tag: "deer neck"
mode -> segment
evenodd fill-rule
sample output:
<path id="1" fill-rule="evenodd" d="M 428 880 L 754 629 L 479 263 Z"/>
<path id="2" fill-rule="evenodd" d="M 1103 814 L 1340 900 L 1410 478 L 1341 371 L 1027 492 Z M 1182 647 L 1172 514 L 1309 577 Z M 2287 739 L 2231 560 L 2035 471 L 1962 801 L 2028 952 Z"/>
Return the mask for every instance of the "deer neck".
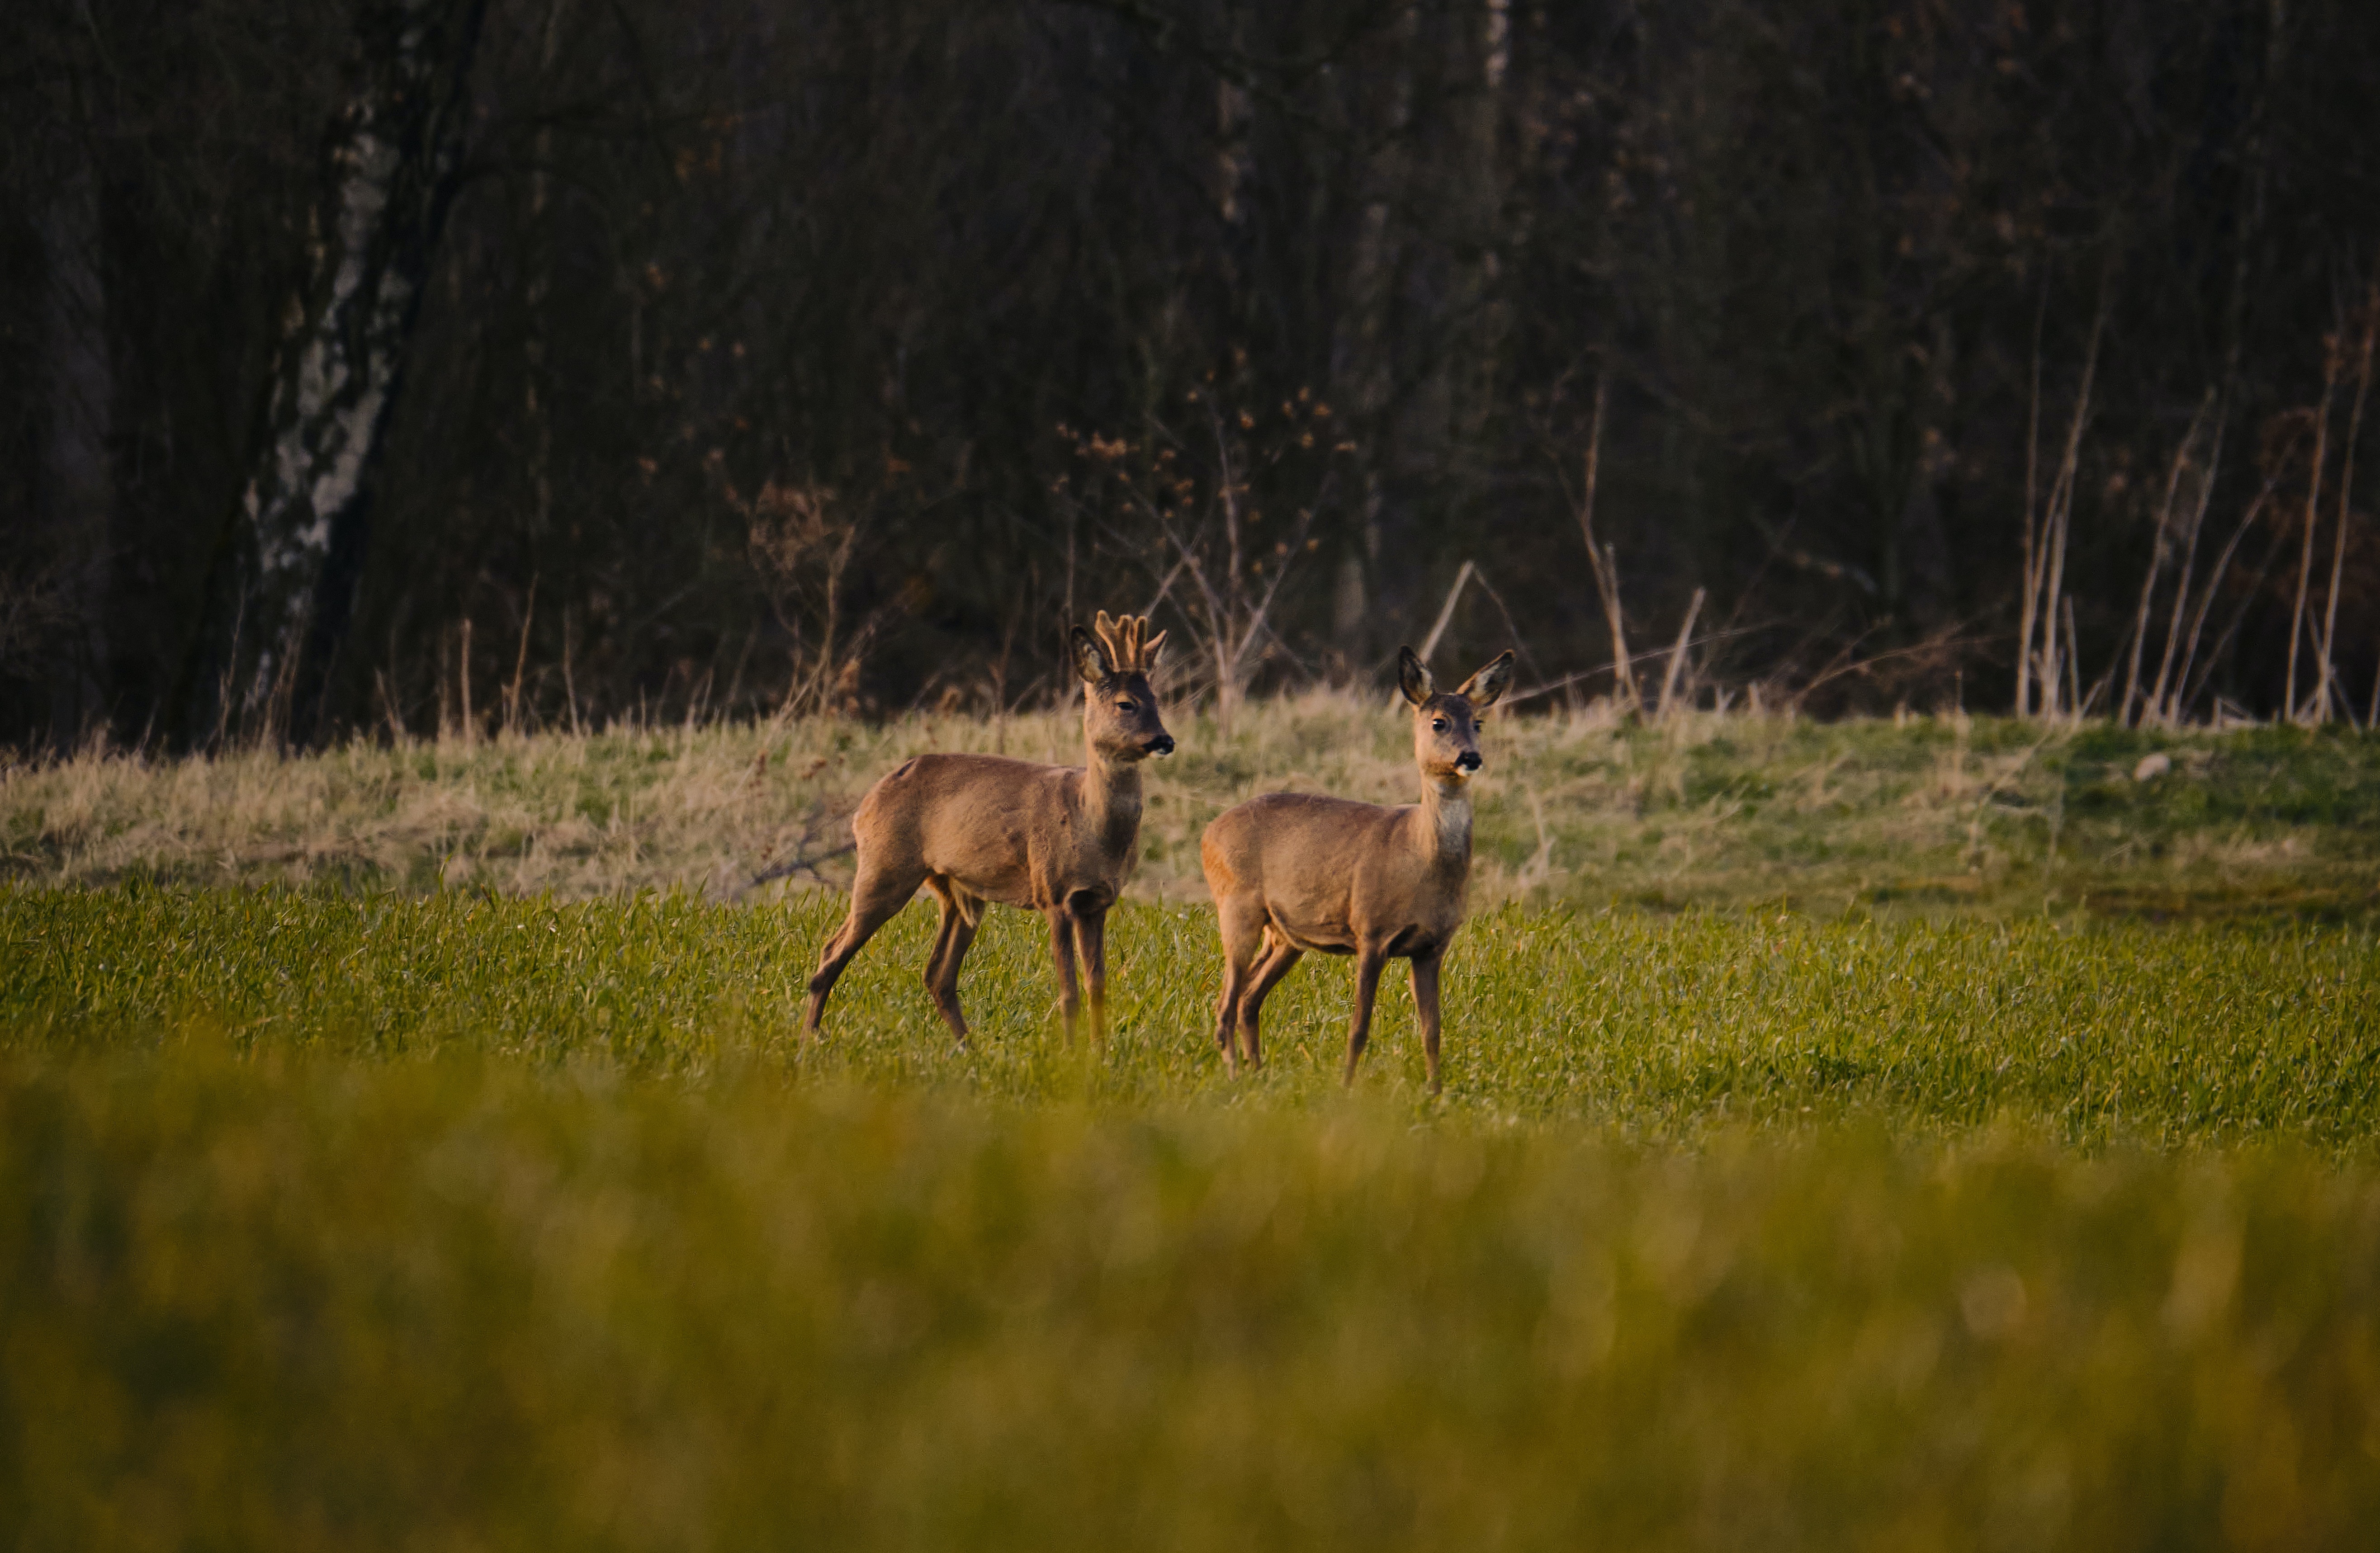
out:
<path id="1" fill-rule="evenodd" d="M 1102 834 L 1122 833 L 1128 838 L 1135 831 L 1143 806 L 1142 776 L 1137 764 L 1113 760 L 1102 753 L 1086 727 L 1086 762 L 1082 794 L 1084 812 Z"/>
<path id="2" fill-rule="evenodd" d="M 1424 775 L 1422 801 L 1417 812 L 1424 831 L 1420 840 L 1424 851 L 1442 866 L 1466 870 L 1472 851 L 1473 810 L 1465 782 L 1440 783 Z"/>

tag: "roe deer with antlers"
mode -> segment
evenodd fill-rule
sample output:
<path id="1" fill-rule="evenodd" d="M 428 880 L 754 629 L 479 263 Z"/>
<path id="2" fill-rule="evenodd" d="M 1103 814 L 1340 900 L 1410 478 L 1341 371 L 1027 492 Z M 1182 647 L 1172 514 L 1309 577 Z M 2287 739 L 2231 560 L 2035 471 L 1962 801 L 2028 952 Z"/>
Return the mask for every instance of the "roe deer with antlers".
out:
<path id="1" fill-rule="evenodd" d="M 1271 793 L 1248 800 L 1220 816 L 1203 834 L 1202 864 L 1217 909 L 1226 964 L 1216 1031 L 1227 1065 L 1235 1068 L 1234 1046 L 1251 1066 L 1261 1065 L 1258 1014 L 1268 994 L 1308 951 L 1356 956 L 1356 1002 L 1350 1031 L 1343 1081 L 1351 1086 L 1368 1035 L 1378 979 L 1389 958 L 1408 958 L 1432 1096 L 1440 1092 L 1439 979 L 1441 957 L 1463 918 L 1473 827 L 1467 784 L 1482 765 L 1476 736 L 1478 715 L 1500 698 L 1510 682 L 1514 654 L 1508 649 L 1452 693 L 1439 694 L 1427 666 L 1406 647 L 1400 653 L 1400 687 L 1413 709 L 1415 755 L 1424 782 L 1421 804 L 1390 807 L 1318 795 Z"/>
<path id="2" fill-rule="evenodd" d="M 932 753 L 911 759 L 873 785 L 854 815 L 856 871 L 847 919 L 825 945 L 808 988 L 804 1030 L 815 1035 L 837 977 L 872 935 L 924 887 L 941 903 L 940 926 L 923 974 L 928 989 L 956 1037 L 964 1043 L 968 1032 L 957 994 L 957 977 L 988 901 L 1041 914 L 1049 924 L 1066 1038 L 1074 1037 L 1078 1007 L 1076 949 L 1087 967 L 1094 1038 L 1104 1038 L 1104 919 L 1136 863 L 1142 801 L 1140 760 L 1173 752 L 1148 677 L 1160 654 L 1165 633 L 1149 637 L 1146 617 L 1113 620 L 1100 611 L 1094 634 L 1075 625 L 1070 638 L 1075 667 L 1085 683 L 1086 767 L 1060 767 L 985 755 Z"/>

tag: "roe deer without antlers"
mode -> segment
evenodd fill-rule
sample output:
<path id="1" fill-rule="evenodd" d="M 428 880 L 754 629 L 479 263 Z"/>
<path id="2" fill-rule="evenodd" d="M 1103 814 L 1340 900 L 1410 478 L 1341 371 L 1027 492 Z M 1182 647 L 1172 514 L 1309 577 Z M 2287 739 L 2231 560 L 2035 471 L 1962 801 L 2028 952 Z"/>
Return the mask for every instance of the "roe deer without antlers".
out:
<path id="1" fill-rule="evenodd" d="M 931 754 L 912 758 L 873 785 L 854 814 L 856 871 L 847 919 L 827 942 L 808 988 L 805 1032 L 817 1034 L 829 996 L 843 969 L 879 928 L 927 887 L 940 901 L 940 927 L 924 971 L 927 988 L 956 1037 L 964 1043 L 968 1033 L 956 990 L 959 971 L 988 901 L 1041 914 L 1049 923 L 1066 1037 L 1073 1040 L 1078 1006 L 1075 962 L 1077 947 L 1087 966 L 1094 1038 L 1104 1037 L 1104 918 L 1135 865 L 1142 803 L 1141 759 L 1173 752 L 1148 679 L 1162 649 L 1164 632 L 1149 637 L 1146 617 L 1113 620 L 1100 611 L 1094 635 L 1076 625 L 1070 638 L 1076 669 L 1085 683 L 1086 767 L 1060 767 L 985 755 Z"/>
<path id="2" fill-rule="evenodd" d="M 1378 979 L 1389 958 L 1408 957 L 1432 1095 L 1440 1092 L 1439 976 L 1442 954 L 1463 921 L 1472 841 L 1472 811 L 1466 785 L 1482 765 L 1476 736 L 1478 715 L 1501 697 L 1511 678 L 1514 654 L 1508 649 L 1451 694 L 1439 694 L 1427 666 L 1406 647 L 1400 653 L 1400 687 L 1413 710 L 1415 752 L 1424 788 L 1421 804 L 1390 807 L 1318 795 L 1271 793 L 1248 800 L 1220 816 L 1203 834 L 1202 864 L 1217 909 L 1226 964 L 1216 1031 L 1227 1065 L 1235 1068 L 1234 1043 L 1252 1067 L 1261 1064 L 1258 1016 L 1265 998 L 1307 951 L 1356 955 L 1356 1001 L 1350 1030 L 1344 1081 L 1351 1086 L 1368 1035 Z"/>

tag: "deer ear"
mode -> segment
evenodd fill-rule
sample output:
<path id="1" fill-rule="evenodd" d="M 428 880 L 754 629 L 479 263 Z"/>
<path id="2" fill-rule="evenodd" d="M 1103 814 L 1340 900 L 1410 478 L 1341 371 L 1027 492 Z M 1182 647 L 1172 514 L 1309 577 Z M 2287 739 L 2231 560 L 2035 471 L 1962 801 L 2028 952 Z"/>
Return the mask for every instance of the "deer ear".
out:
<path id="1" fill-rule="evenodd" d="M 1099 684 L 1113 676 L 1113 663 L 1102 643 L 1077 624 L 1071 628 L 1070 640 L 1076 671 L 1084 681 L 1092 685 Z"/>
<path id="2" fill-rule="evenodd" d="M 1475 710 L 1484 710 L 1499 700 L 1510 685 L 1514 664 L 1514 653 L 1508 649 L 1466 681 L 1457 693 L 1470 702 Z"/>
<path id="3" fill-rule="evenodd" d="M 1167 634 L 1160 630 L 1156 636 L 1148 639 L 1144 645 L 1142 654 L 1144 672 L 1153 672 L 1160 660 Z"/>
<path id="4" fill-rule="evenodd" d="M 1401 691 L 1408 701 L 1417 708 L 1426 704 L 1435 693 L 1433 678 L 1428 670 L 1410 647 L 1400 647 L 1399 662 L 1399 683 Z"/>

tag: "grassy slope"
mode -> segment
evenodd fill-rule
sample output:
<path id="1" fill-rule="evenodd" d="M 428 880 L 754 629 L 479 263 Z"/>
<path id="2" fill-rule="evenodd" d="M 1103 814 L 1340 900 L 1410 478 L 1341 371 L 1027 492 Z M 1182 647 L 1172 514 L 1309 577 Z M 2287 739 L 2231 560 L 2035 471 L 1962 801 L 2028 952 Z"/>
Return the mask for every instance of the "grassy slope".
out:
<path id="1" fill-rule="evenodd" d="M 1677 906 L 1786 902 L 1828 916 L 1855 905 L 1893 914 L 2366 915 L 2380 895 L 2380 738 L 2288 731 L 2138 734 L 2095 726 L 2049 731 L 2000 720 L 1949 718 L 1820 725 L 1784 718 L 1692 714 L 1659 727 L 1621 729 L 1590 713 L 1498 719 L 1488 733 L 1475 884 L 1479 899 Z M 874 779 L 921 749 L 979 748 L 1057 760 L 1079 758 L 1078 722 L 1050 713 L 991 722 L 918 717 L 879 726 L 833 721 L 350 748 L 301 760 L 240 755 L 212 762 L 155 762 L 96 753 L 66 762 L 0 769 L 0 867 L 27 883 L 92 883 L 135 875 L 191 883 L 328 882 L 416 891 L 459 884 L 575 898 L 653 886 L 726 895 L 809 835 L 821 852 L 842 839 L 836 823 Z M 1196 837 L 1213 813 L 1255 791 L 1289 787 L 1406 802 L 1415 787 L 1402 717 L 1344 693 L 1318 693 L 1252 709 L 1228 736 L 1204 719 L 1175 717 L 1184 753 L 1154 768 L 1138 890 L 1146 899 L 1200 898 Z M 2141 784 L 2129 773 L 2147 752 L 2168 752 L 2173 773 Z"/>
<path id="2" fill-rule="evenodd" d="M 1490 735 L 1480 914 L 1450 963 L 1447 1103 L 1424 1101 L 1407 997 L 1392 992 L 1357 1097 L 1335 1089 L 1347 966 L 1310 960 L 1275 998 L 1266 1074 L 1226 1081 L 1206 1036 L 1216 955 L 1206 914 L 1184 905 L 1197 826 L 1225 800 L 1259 784 L 1400 794 L 1394 721 L 1321 697 L 1193 735 L 1157 789 L 1142 896 L 1117 917 L 1118 1031 L 1097 1060 L 1059 1043 L 1037 925 L 995 913 L 966 972 L 978 1042 L 954 1050 L 916 982 L 930 916 L 905 913 L 847 976 L 823 1047 L 793 1038 L 794 983 L 839 903 L 806 890 L 747 909 L 704 902 L 911 747 L 1056 744 L 1053 723 L 711 730 L 167 766 L 95 758 L 0 776 L 0 821 L 18 886 L 0 892 L 0 1542 L 45 1546 L 1679 1547 L 2361 1547 L 2380 1504 L 2380 951 L 2372 928 L 2374 743 L 2348 736 L 2037 734 L 2007 723 L 1840 726 L 1715 718 L 1621 734 L 1589 718 L 1502 723 Z M 2174 779 L 2119 781 L 2149 742 L 2173 752 Z M 2083 901 L 2128 915 L 2252 919 L 2167 926 L 2090 921 Z M 148 887 L 152 879 L 329 885 L 293 892 Z M 1548 901 L 1725 906 L 1679 913 L 1545 907 Z"/>

